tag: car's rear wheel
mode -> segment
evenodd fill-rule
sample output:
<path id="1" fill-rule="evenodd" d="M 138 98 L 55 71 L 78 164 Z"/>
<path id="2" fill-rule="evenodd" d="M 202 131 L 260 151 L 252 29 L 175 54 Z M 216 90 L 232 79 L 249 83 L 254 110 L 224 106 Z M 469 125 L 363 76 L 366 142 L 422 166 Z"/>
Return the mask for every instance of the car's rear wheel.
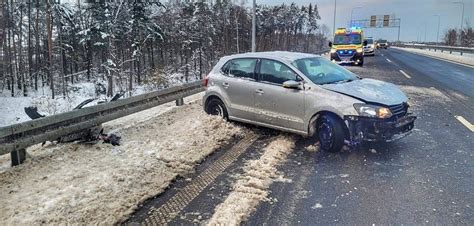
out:
<path id="1" fill-rule="evenodd" d="M 342 148 L 344 144 L 345 133 L 344 132 L 343 122 L 335 116 L 330 114 L 324 114 L 319 118 L 317 126 L 318 130 L 318 137 L 320 144 L 321 149 L 325 151 L 332 152 L 339 152 Z"/>
<path id="2" fill-rule="evenodd" d="M 219 99 L 215 98 L 209 100 L 206 105 L 205 108 L 206 113 L 212 115 L 216 115 L 221 117 L 225 119 L 228 119 L 228 113 L 224 103 Z"/>

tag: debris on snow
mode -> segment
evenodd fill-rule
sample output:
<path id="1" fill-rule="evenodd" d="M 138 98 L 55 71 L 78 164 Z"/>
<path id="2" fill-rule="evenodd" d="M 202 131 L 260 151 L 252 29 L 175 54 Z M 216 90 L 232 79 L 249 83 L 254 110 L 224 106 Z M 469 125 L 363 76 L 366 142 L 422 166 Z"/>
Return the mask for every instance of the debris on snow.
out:
<path id="1" fill-rule="evenodd" d="M 215 208 L 214 214 L 208 224 L 211 225 L 236 225 L 245 220 L 254 211 L 256 207 L 261 201 L 268 200 L 267 196 L 269 187 L 278 175 L 277 166 L 286 159 L 287 155 L 290 153 L 294 146 L 294 138 L 286 136 L 280 135 L 277 139 L 271 142 L 264 150 L 264 154 L 258 159 L 249 161 L 244 168 L 244 172 L 233 186 L 233 190 L 225 200 Z"/>
<path id="2" fill-rule="evenodd" d="M 9 156 L 0 156 L 0 221 L 0 225 L 45 224 L 114 224 L 124 221 L 144 200 L 162 193 L 176 177 L 191 172 L 196 164 L 200 162 L 223 143 L 236 136 L 241 136 L 245 131 L 241 128 L 216 117 L 206 115 L 199 104 L 194 103 L 165 110 L 150 110 L 154 115 L 145 114 L 146 121 L 140 117 L 141 113 L 134 114 L 135 120 L 131 118 L 119 119 L 103 125 L 108 131 L 112 130 L 123 139 L 120 147 L 105 144 L 87 145 L 75 143 L 58 144 L 48 143 L 44 146 L 37 145 L 28 149 L 30 156 L 24 164 L 14 167 L 3 167 L 5 162 L 9 163 Z"/>

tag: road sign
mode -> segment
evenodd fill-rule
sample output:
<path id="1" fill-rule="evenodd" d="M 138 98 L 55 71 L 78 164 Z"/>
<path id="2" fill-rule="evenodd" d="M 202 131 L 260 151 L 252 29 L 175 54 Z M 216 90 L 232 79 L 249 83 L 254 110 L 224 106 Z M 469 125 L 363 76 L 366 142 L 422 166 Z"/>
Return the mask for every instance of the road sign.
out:
<path id="1" fill-rule="evenodd" d="M 400 34 L 401 20 L 400 18 L 396 18 L 395 15 L 391 14 L 393 15 L 374 15 L 369 18 L 371 19 L 357 20 L 353 20 L 352 23 L 353 24 L 357 25 L 357 27 L 364 28 L 371 28 L 375 29 L 382 28 L 398 28 L 398 39 L 396 40 L 399 40 Z"/>
<path id="2" fill-rule="evenodd" d="M 384 15 L 383 22 L 383 27 L 389 27 L 390 17 L 389 15 Z"/>
<path id="3" fill-rule="evenodd" d="M 370 27 L 376 27 L 376 16 L 374 15 L 370 17 Z"/>

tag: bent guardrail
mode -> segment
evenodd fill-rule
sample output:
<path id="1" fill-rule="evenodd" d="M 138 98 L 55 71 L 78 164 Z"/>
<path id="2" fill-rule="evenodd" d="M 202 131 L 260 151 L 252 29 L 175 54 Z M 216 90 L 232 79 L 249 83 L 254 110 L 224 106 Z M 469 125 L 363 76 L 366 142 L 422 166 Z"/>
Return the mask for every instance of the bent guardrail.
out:
<path id="1" fill-rule="evenodd" d="M 106 122 L 119 118 L 175 100 L 179 100 L 183 98 L 203 91 L 202 81 L 197 81 L 189 83 L 127 98 L 104 104 L 84 108 L 42 118 L 2 127 L 0 127 L 0 155 L 11 153 L 12 161 L 12 165 L 20 164 L 24 158 L 25 153 L 24 149 L 30 146 L 44 142 L 58 139 L 60 137 L 69 135 L 82 130 L 94 127 Z"/>

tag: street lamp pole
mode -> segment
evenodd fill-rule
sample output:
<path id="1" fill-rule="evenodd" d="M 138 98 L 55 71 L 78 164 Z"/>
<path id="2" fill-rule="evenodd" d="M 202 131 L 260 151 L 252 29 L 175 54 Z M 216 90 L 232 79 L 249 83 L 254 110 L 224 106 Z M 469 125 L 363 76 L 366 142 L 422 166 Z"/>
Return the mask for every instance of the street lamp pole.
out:
<path id="1" fill-rule="evenodd" d="M 426 43 L 427 28 L 427 24 L 425 21 L 424 26 L 425 24 L 424 35 L 424 43 Z"/>
<path id="2" fill-rule="evenodd" d="M 453 4 L 461 4 L 462 6 L 462 10 L 461 25 L 461 32 L 463 29 L 464 15 L 464 2 L 453 2 Z"/>
<path id="3" fill-rule="evenodd" d="M 351 12 L 351 16 L 350 25 L 352 28 L 353 24 L 353 13 L 355 9 L 361 8 L 363 8 L 359 6 L 357 7 L 352 8 Z"/>
<path id="4" fill-rule="evenodd" d="M 334 0 L 334 12 L 333 27 L 333 33 L 335 33 L 336 21 L 336 4 L 337 0 Z"/>
<path id="5" fill-rule="evenodd" d="M 256 0 L 253 0 L 252 20 L 252 52 L 256 52 Z"/>
<path id="6" fill-rule="evenodd" d="M 437 16 L 438 18 L 438 24 L 437 31 L 436 42 L 438 45 L 439 40 L 439 36 L 440 24 L 440 15 L 434 15 L 432 16 Z"/>

